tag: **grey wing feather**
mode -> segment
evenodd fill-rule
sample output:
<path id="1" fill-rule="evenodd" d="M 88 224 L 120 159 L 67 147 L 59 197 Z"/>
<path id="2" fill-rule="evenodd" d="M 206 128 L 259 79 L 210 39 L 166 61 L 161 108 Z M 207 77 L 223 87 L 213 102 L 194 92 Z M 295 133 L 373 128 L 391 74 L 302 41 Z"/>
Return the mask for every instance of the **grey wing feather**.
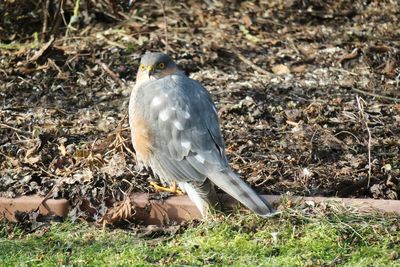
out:
<path id="1" fill-rule="evenodd" d="M 153 141 L 153 155 L 151 164 L 155 172 L 167 179 L 179 180 L 179 182 L 194 181 L 200 182 L 204 181 L 209 173 L 221 169 L 227 168 L 228 164 L 224 149 L 224 144 L 219 125 L 218 116 L 209 93 L 197 82 L 183 75 L 172 75 L 164 78 L 147 83 L 138 89 L 136 104 L 141 106 L 143 111 L 142 117 L 150 124 Z"/>

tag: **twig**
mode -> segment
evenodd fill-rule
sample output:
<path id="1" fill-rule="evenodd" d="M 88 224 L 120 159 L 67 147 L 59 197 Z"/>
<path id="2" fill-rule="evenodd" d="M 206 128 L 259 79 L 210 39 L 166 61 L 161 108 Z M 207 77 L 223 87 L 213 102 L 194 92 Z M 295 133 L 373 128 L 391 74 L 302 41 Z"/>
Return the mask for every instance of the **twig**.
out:
<path id="1" fill-rule="evenodd" d="M 316 129 L 313 133 L 313 134 L 310 141 L 311 148 L 310 155 L 310 161 L 312 160 L 313 156 L 314 145 L 313 142 L 316 135 L 319 129 Z"/>
<path id="2" fill-rule="evenodd" d="M 118 75 L 114 72 L 104 63 L 99 60 L 96 60 L 96 63 L 100 65 L 109 76 L 122 87 L 123 86 L 125 86 L 125 83 L 120 79 Z"/>
<path id="3" fill-rule="evenodd" d="M 30 134 L 30 132 L 18 129 L 13 127 L 6 124 L 0 123 L 0 128 L 7 128 L 15 131 L 16 132 L 17 132 L 21 134 Z"/>
<path id="4" fill-rule="evenodd" d="M 261 68 L 253 63 L 248 59 L 242 55 L 239 51 L 235 50 L 232 50 L 233 53 L 241 60 L 246 64 L 251 67 L 255 70 L 262 74 L 270 76 L 271 74 L 271 73 Z"/>
<path id="5" fill-rule="evenodd" d="M 135 154 L 125 143 L 126 139 L 123 138 L 121 134 L 124 130 L 126 130 L 130 129 L 129 127 L 123 128 L 122 126 L 124 122 L 128 116 L 128 114 L 126 111 L 123 117 L 119 122 L 115 131 L 115 138 L 113 142 L 108 146 L 110 147 L 114 147 L 114 149 L 107 152 L 106 151 L 106 155 L 114 151 L 116 148 L 122 147 L 121 152 L 125 147 L 125 149 L 135 160 L 136 161 L 137 159 Z"/>
<path id="6" fill-rule="evenodd" d="M 47 60 L 49 64 L 50 65 L 55 69 L 59 72 L 58 73 L 57 77 L 61 77 L 63 74 L 62 70 L 58 67 L 56 63 L 50 58 L 47 59 Z"/>
<path id="7" fill-rule="evenodd" d="M 48 27 L 49 11 L 48 13 L 50 1 L 48 0 L 44 0 L 46 1 L 42 2 L 43 19 L 42 32 L 42 38 L 45 39 L 45 35 L 47 31 Z"/>
<path id="8" fill-rule="evenodd" d="M 292 47 L 293 50 L 299 55 L 303 56 L 303 55 L 297 48 L 295 44 L 295 43 L 292 38 L 288 37 L 287 40 Z"/>
<path id="9" fill-rule="evenodd" d="M 354 137 L 359 144 L 361 144 L 360 140 L 356 137 L 358 136 L 356 136 L 352 133 L 348 131 L 344 131 L 344 130 L 339 132 L 333 135 L 335 136 L 335 137 L 343 133 L 346 133 Z"/>
<path id="10" fill-rule="evenodd" d="M 45 168 L 39 167 L 39 169 L 51 177 L 59 179 L 61 179 L 61 181 L 65 179 L 65 177 L 62 177 L 51 173 L 44 169 Z M 52 191 L 51 189 L 47 195 Z"/>
<path id="11" fill-rule="evenodd" d="M 122 49 L 126 49 L 127 48 L 126 46 L 114 41 L 110 40 L 107 38 L 102 34 L 97 34 L 98 37 L 97 38 L 104 40 L 106 43 L 112 46 L 118 47 Z"/>
<path id="12" fill-rule="evenodd" d="M 389 100 L 396 102 L 400 102 L 400 98 L 396 98 L 383 95 L 381 95 L 369 92 L 354 88 L 352 88 L 352 90 L 358 93 L 371 96 L 378 98 Z"/>
<path id="13" fill-rule="evenodd" d="M 52 35 L 49 40 L 48 42 L 43 45 L 42 46 L 29 60 L 29 62 L 33 62 L 39 59 L 52 45 L 55 40 L 55 39 L 54 35 Z"/>
<path id="14" fill-rule="evenodd" d="M 372 165 L 371 167 L 371 144 L 372 138 L 370 130 L 368 125 L 368 121 L 365 115 L 364 108 L 362 101 L 364 101 L 362 98 L 357 95 L 356 94 L 357 105 L 359 110 L 360 116 L 360 118 L 364 123 L 368 133 L 368 179 L 367 188 L 371 187 L 370 186 L 371 174 Z"/>
<path id="15" fill-rule="evenodd" d="M 64 11 L 63 7 L 64 7 L 64 2 L 62 2 L 63 5 L 62 4 L 60 8 L 60 12 L 64 25 L 67 26 L 68 24 L 64 15 L 65 12 Z"/>
<path id="16" fill-rule="evenodd" d="M 332 70 L 337 71 L 344 73 L 350 74 L 356 76 L 360 75 L 358 74 L 357 73 L 346 70 L 339 68 L 331 67 L 328 69 Z"/>
<path id="17" fill-rule="evenodd" d="M 57 35 L 58 30 L 62 19 L 63 19 L 65 23 L 65 18 L 63 14 L 60 13 L 63 12 L 64 0 L 59 0 L 58 2 L 58 6 L 52 21 L 51 30 L 49 33 L 49 35 Z M 66 22 L 65 25 L 67 25 Z"/>
<path id="18" fill-rule="evenodd" d="M 359 48 L 354 48 L 352 52 L 341 57 L 338 61 L 340 63 L 341 63 L 346 60 L 350 60 L 356 58 L 359 54 Z"/>
<path id="19" fill-rule="evenodd" d="M 42 201 L 39 204 L 36 209 L 37 212 L 40 208 L 40 206 L 42 206 L 46 208 L 49 212 L 49 208 L 45 205 L 45 203 L 49 198 L 53 196 L 55 188 L 59 186 L 66 178 L 67 177 L 61 177 L 53 174 L 40 167 L 41 171 L 42 171 L 48 175 L 50 176 L 58 179 L 54 186 L 51 189 L 44 197 Z"/>
<path id="20" fill-rule="evenodd" d="M 161 1 L 160 2 L 162 8 L 164 24 L 164 29 L 165 47 L 165 51 L 167 54 L 169 50 L 171 50 L 169 45 L 168 38 L 168 26 L 166 13 L 165 4 L 166 6 L 165 0 Z"/>

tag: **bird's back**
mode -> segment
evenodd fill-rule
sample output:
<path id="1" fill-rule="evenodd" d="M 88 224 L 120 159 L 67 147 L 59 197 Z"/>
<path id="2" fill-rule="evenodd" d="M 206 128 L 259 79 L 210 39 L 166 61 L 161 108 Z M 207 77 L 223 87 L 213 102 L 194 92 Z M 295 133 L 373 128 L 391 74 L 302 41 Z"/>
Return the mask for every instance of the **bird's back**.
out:
<path id="1" fill-rule="evenodd" d="M 170 169 L 168 176 L 174 176 L 174 179 L 185 180 L 193 178 L 198 181 L 204 180 L 210 170 L 225 169 L 228 165 L 224 149 L 224 144 L 219 125 L 218 116 L 209 93 L 198 83 L 182 74 L 168 75 L 163 78 L 147 82 L 138 87 L 131 101 L 130 112 L 130 117 L 139 117 L 147 122 L 150 134 L 152 151 L 151 162 L 158 169 Z"/>

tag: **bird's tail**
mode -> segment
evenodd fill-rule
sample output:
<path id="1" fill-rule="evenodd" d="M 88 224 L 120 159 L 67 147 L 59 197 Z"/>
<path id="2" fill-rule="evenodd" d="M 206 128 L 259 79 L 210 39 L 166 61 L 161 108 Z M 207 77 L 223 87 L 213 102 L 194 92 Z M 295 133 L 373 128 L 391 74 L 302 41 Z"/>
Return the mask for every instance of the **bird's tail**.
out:
<path id="1" fill-rule="evenodd" d="M 265 200 L 260 197 L 254 190 L 235 173 L 229 169 L 220 171 L 216 171 L 208 175 L 209 179 L 216 185 L 224 191 L 233 197 L 244 205 L 251 210 L 262 217 L 268 217 L 275 214 L 274 210 L 270 204 Z"/>

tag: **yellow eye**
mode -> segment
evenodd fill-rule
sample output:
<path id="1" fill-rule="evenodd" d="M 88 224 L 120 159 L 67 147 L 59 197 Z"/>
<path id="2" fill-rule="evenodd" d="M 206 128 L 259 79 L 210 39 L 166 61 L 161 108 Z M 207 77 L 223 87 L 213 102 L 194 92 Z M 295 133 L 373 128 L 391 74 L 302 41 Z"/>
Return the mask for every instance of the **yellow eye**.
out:
<path id="1" fill-rule="evenodd" d="M 165 64 L 162 62 L 158 64 L 158 68 L 160 69 L 164 69 L 165 68 Z"/>
<path id="2" fill-rule="evenodd" d="M 144 64 L 140 64 L 140 67 L 139 67 L 141 71 L 144 71 L 146 69 Z"/>

